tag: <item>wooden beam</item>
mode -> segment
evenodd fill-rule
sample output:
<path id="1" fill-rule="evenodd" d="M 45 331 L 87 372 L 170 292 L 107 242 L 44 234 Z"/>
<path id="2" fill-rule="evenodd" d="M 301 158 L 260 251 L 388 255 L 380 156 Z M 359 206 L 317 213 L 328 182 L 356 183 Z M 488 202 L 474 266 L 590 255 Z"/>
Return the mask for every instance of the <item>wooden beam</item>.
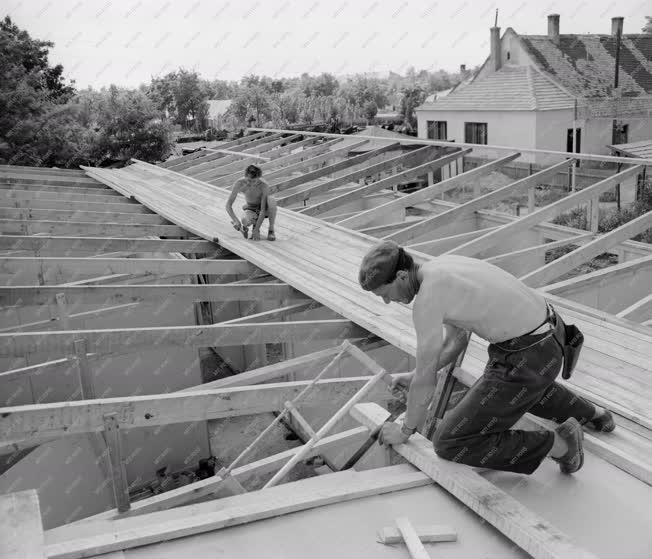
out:
<path id="1" fill-rule="evenodd" d="M 372 236 L 377 237 L 381 237 L 395 231 L 405 228 L 406 224 L 406 221 L 401 221 L 399 222 L 389 223 L 381 225 L 377 225 L 372 227 L 362 228 L 358 230 L 361 233 Z M 419 219 L 409 220 L 410 223 L 416 223 L 423 220 L 423 218 Z"/>
<path id="2" fill-rule="evenodd" d="M 318 321 L 274 322 L 221 325 L 222 324 L 194 326 L 135 328 L 47 332 L 0 334 L 0 356 L 7 357 L 25 356 L 30 353 L 45 351 L 52 352 L 52 357 L 67 355 L 71 350 L 73 341 L 81 336 L 87 338 L 89 352 L 107 354 L 118 348 L 122 350 L 129 348 L 133 349 L 149 346 L 219 347 L 244 344 L 253 345 L 267 343 L 277 343 L 289 340 L 323 339 L 338 340 L 349 338 L 365 338 L 368 332 L 347 320 L 324 320 Z"/>
<path id="3" fill-rule="evenodd" d="M 467 241 L 478 237 L 488 232 L 496 229 L 498 227 L 489 227 L 474 231 L 438 238 L 431 240 L 407 245 L 406 248 L 410 248 L 433 256 L 437 256 Z"/>
<path id="4" fill-rule="evenodd" d="M 150 209 L 135 201 L 123 197 L 117 198 L 113 203 L 81 201 L 63 201 L 51 198 L 33 199 L 13 199 L 7 203 L 12 207 L 24 210 L 58 210 L 88 212 L 107 212 L 128 213 L 150 215 L 156 215 Z M 7 204 L 6 200 L 3 204 Z"/>
<path id="5" fill-rule="evenodd" d="M 404 444 L 394 446 L 394 450 L 429 476 L 439 485 L 461 501 L 529 554 L 536 559 L 565 559 L 571 557 L 578 559 L 597 559 L 594 555 L 574 544 L 569 537 L 560 531 L 547 521 L 530 510 L 469 467 L 441 459 L 434 453 L 431 442 L 417 432 Z M 352 411 L 352 416 L 371 430 L 382 424 L 390 414 L 376 404 L 359 404 Z"/>
<path id="6" fill-rule="evenodd" d="M 277 179 L 322 163 L 338 153 L 343 153 L 344 155 L 350 151 L 351 147 L 342 148 L 338 150 L 331 150 L 334 144 L 343 140 L 337 139 L 322 143 L 316 146 L 305 149 L 298 153 L 290 154 L 263 164 L 259 166 L 263 172 L 263 177 L 265 181 L 269 182 Z M 213 185 L 230 188 L 236 180 L 240 177 L 240 173 L 232 173 L 232 174 L 215 178 L 205 177 L 202 179 Z"/>
<path id="7" fill-rule="evenodd" d="M 73 222 L 17 220 L 5 219 L 0 219 L 0 231 L 11 232 L 20 232 L 25 235 L 43 234 L 61 236 L 76 235 L 83 236 L 167 236 L 186 237 L 190 235 L 188 231 L 176 225 L 127 224 L 119 223 Z"/>
<path id="8" fill-rule="evenodd" d="M 217 260 L 207 259 L 189 259 L 107 258 L 61 257 L 0 257 L 0 274 L 26 274 L 34 276 L 41 275 L 44 279 L 44 283 L 48 283 L 47 278 L 54 277 L 66 270 L 73 270 L 80 275 L 93 274 L 100 275 L 119 274 L 162 275 L 206 274 L 217 275 L 252 275 L 262 271 L 244 259 L 221 259 Z"/>
<path id="9" fill-rule="evenodd" d="M 451 154 L 449 154 L 393 175 L 381 180 L 361 187 L 353 191 L 305 208 L 301 213 L 308 215 L 316 215 L 340 206 L 346 203 L 357 199 L 361 196 L 380 191 L 406 181 L 412 180 L 429 172 L 440 168 L 460 158 L 472 151 L 470 147 Z"/>
<path id="10" fill-rule="evenodd" d="M 216 510 L 214 502 L 209 502 L 153 513 L 139 519 L 138 527 L 134 529 L 134 519 L 129 518 L 75 525 L 75 529 L 64 532 L 59 528 L 48 541 L 47 552 L 49 559 L 76 559 L 131 548 L 242 524 L 326 505 L 431 484 L 430 478 L 408 465 L 403 464 L 362 472 L 351 470 L 305 479 L 277 487 L 224 498 L 219 500 L 220 508 Z"/>
<path id="11" fill-rule="evenodd" d="M 652 294 L 650 294 L 617 313 L 617 317 L 638 322 L 642 322 L 652 318 Z"/>
<path id="12" fill-rule="evenodd" d="M 456 248 L 450 253 L 462 255 L 472 256 L 522 232 L 543 221 L 547 220 L 600 194 L 629 178 L 638 174 L 643 168 L 638 165 L 617 174 L 539 209 L 534 212 L 501 227 L 497 230 Z"/>
<path id="13" fill-rule="evenodd" d="M 127 302 L 160 300 L 162 304 L 165 299 L 190 302 L 207 301 L 227 301 L 244 300 L 253 301 L 275 299 L 307 299 L 309 298 L 286 283 L 232 283 L 228 284 L 144 284 L 67 286 L 57 285 L 44 286 L 40 285 L 28 286 L 0 286 L 0 306 L 17 305 L 37 305 L 56 304 L 56 294 L 63 293 L 71 305 L 88 304 L 122 304 Z"/>
<path id="14" fill-rule="evenodd" d="M 390 170 L 400 165 L 404 165 L 410 167 L 420 163 L 437 152 L 436 148 L 425 147 L 390 158 L 380 162 L 351 172 L 324 182 L 313 185 L 294 193 L 278 198 L 277 203 L 282 206 L 287 206 L 305 201 L 315 195 L 326 192 L 340 186 L 355 182 L 368 176 Z M 352 162 L 357 160 L 363 162 L 376 156 L 397 148 L 399 144 L 390 144 L 354 157 L 345 161 Z"/>
<path id="15" fill-rule="evenodd" d="M 405 208 L 431 199 L 440 194 L 458 186 L 466 184 L 470 181 L 483 176 L 495 170 L 520 157 L 520 153 L 513 153 L 475 168 L 412 193 L 400 197 L 384 204 L 338 221 L 338 225 L 354 229 L 362 226 L 372 221 L 385 216 L 397 209 Z"/>
<path id="16" fill-rule="evenodd" d="M 93 221 L 99 223 L 108 222 L 126 224 L 140 224 L 169 225 L 170 222 L 154 213 L 113 212 L 105 211 L 56 210 L 50 209 L 23 208 L 7 207 L 0 207 L 0 219 L 4 219 L 26 221 L 36 220 L 37 221 L 79 221 Z"/>
<path id="17" fill-rule="evenodd" d="M 87 188 L 76 186 L 59 186 L 35 184 L 27 184 L 19 183 L 4 184 L 0 183 L 0 194 L 3 195 L 14 190 L 25 191 L 31 192 L 35 195 L 47 196 L 56 198 L 60 194 L 73 194 L 82 197 L 86 195 L 95 195 L 99 194 L 103 195 L 116 197 L 121 195 L 107 187 L 103 188 Z"/>
<path id="18" fill-rule="evenodd" d="M 582 291 L 592 285 L 598 285 L 607 280 L 611 280 L 620 281 L 620 278 L 628 274 L 636 273 L 647 269 L 652 266 L 652 253 L 651 255 L 631 260 L 611 266 L 582 275 L 541 287 L 540 290 L 548 294 L 557 294 L 563 296 L 566 291 Z"/>
<path id="19" fill-rule="evenodd" d="M 46 559 L 44 534 L 39 503 L 38 492 L 34 489 L 16 492 L 0 495 L 0 534 L 0 556 L 4 559 Z"/>
<path id="20" fill-rule="evenodd" d="M 100 432 L 104 427 L 104 416 L 117 413 L 117 420 L 121 429 L 137 428 L 273 412 L 278 412 L 284 409 L 285 402 L 292 399 L 312 381 L 298 381 L 206 390 L 181 391 L 171 393 L 88 400 L 81 400 L 17 406 L 0 408 L 0 447 L 15 443 L 37 442 L 44 437 L 61 437 L 83 433 Z M 302 401 L 301 408 L 308 409 L 331 406 L 332 402 L 350 398 L 369 382 L 370 376 L 360 376 L 341 379 L 324 379 L 315 383 L 309 394 Z M 386 385 L 382 384 L 372 388 L 368 395 L 371 400 L 385 402 L 392 398 Z"/>
<path id="21" fill-rule="evenodd" d="M 197 164 L 221 158 L 224 154 L 216 153 L 209 149 L 205 149 L 188 155 L 161 163 L 158 166 L 180 172 Z M 267 132 L 259 132 L 220 145 L 221 148 L 231 149 L 241 145 L 250 144 L 254 141 L 268 136 Z"/>
<path id="22" fill-rule="evenodd" d="M 527 274 L 520 279 L 530 287 L 538 287 L 546 284 L 593 258 L 605 252 L 610 248 L 652 227 L 652 210 L 628 222 L 613 230 L 598 237 L 579 248 Z"/>
<path id="23" fill-rule="evenodd" d="M 111 469 L 114 496 L 116 505 L 118 512 L 123 513 L 130 508 L 129 491 L 124 460 L 124 456 L 119 419 L 117 413 L 108 413 L 103 416 L 103 433 L 105 437 L 108 450 Z"/>
<path id="24" fill-rule="evenodd" d="M 415 529 L 421 542 L 432 542 L 457 541 L 457 533 L 453 528 L 447 525 L 423 525 L 421 526 L 416 526 Z M 387 526 L 378 531 L 378 542 L 385 544 L 403 543 L 404 539 L 398 529 L 394 526 Z"/>
<path id="25" fill-rule="evenodd" d="M 219 249 L 219 245 L 203 239 L 193 240 L 129 238 L 85 237 L 77 236 L 42 236 L 0 235 L 0 250 L 19 250 L 64 252 L 68 254 L 73 254 L 77 251 L 92 252 L 130 252 L 135 253 L 144 252 L 212 253 Z"/>
<path id="26" fill-rule="evenodd" d="M 273 183 L 272 190 L 276 193 L 297 186 L 303 185 L 319 178 L 331 175 L 358 165 L 373 158 L 395 149 L 399 146 L 395 143 L 391 143 L 387 145 L 337 162 L 303 174 L 297 177 L 290 178 L 283 181 Z M 344 184 L 351 181 L 347 180 L 342 183 L 340 177 L 322 184 L 328 184 L 327 190 L 339 184 Z M 294 202 L 304 200 L 300 196 L 296 200 L 288 197 L 279 197 L 279 202 L 284 202 L 280 205 L 286 205 Z M 356 172 L 350 173 L 344 176 L 352 176 L 361 177 L 360 170 Z M 352 150 L 351 145 L 348 150 Z"/>
<path id="27" fill-rule="evenodd" d="M 430 556 L 421 542 L 417 533 L 407 517 L 400 517 L 395 520 L 398 529 L 407 547 L 412 559 L 430 559 Z"/>
<path id="28" fill-rule="evenodd" d="M 112 203 L 129 203 L 129 200 L 115 195 L 115 191 L 104 193 L 103 189 L 95 193 L 81 193 L 76 191 L 68 192 L 34 191 L 26 189 L 14 189 L 8 190 L 4 189 L 0 189 L 0 199 L 3 205 L 12 204 L 14 200 L 46 200 L 53 199 L 79 202 Z"/>
<path id="29" fill-rule="evenodd" d="M 429 232 L 459 220 L 478 210 L 486 208 L 507 197 L 524 192 L 529 188 L 552 177 L 572 164 L 573 160 L 566 160 L 543 170 L 488 193 L 428 219 L 421 223 L 410 226 L 401 231 L 389 235 L 385 238 L 399 243 L 403 243 Z"/>
<path id="30" fill-rule="evenodd" d="M 191 484 L 167 491 L 161 494 L 134 502 L 128 512 L 120 515 L 115 508 L 77 521 L 71 524 L 78 524 L 103 520 L 130 517 L 168 509 L 215 494 L 216 488 L 220 486 L 223 478 L 216 475 Z M 250 479 L 276 471 L 281 466 L 299 451 L 301 447 L 295 447 L 233 469 L 231 474 L 238 482 L 243 483 Z M 316 456 L 327 450 L 364 442 L 369 435 L 369 430 L 365 427 L 358 427 L 323 438 L 311 450 L 308 457 Z"/>

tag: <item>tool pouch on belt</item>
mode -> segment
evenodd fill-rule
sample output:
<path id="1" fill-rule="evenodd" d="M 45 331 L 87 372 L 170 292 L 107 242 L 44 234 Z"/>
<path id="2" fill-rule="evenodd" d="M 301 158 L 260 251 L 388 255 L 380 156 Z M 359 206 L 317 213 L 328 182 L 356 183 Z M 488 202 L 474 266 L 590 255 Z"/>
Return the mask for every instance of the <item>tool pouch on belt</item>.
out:
<path id="1" fill-rule="evenodd" d="M 562 374 L 562 378 L 569 379 L 577 363 L 584 340 L 584 337 L 581 331 L 573 324 L 570 325 L 564 324 L 565 332 L 565 342 L 563 346 L 563 356 L 564 360 Z"/>

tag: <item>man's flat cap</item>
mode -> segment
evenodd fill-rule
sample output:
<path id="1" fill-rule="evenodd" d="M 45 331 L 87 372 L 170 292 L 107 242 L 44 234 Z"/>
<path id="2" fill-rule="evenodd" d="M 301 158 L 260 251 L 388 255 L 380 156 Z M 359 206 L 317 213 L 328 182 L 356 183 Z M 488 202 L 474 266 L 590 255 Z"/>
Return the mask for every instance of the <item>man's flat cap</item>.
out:
<path id="1" fill-rule="evenodd" d="M 402 249 L 398 244 L 393 241 L 383 241 L 371 249 L 364 257 L 361 264 L 359 272 L 359 283 L 364 290 L 370 291 L 376 289 L 382 285 L 392 282 L 396 275 L 396 270 Z"/>

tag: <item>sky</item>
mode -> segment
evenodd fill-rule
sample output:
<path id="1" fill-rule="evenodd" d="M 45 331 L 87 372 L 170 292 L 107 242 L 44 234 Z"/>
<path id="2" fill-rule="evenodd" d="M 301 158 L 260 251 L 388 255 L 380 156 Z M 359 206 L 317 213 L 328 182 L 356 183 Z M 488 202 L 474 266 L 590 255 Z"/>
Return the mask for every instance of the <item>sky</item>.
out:
<path id="1" fill-rule="evenodd" d="M 489 52 L 489 31 L 498 8 L 498 25 L 503 32 L 509 27 L 522 34 L 547 34 L 547 14 L 560 13 L 560 33 L 611 33 L 611 17 L 624 16 L 624 33 L 640 33 L 647 15 L 652 15 L 649 0 L 542 0 L 538 2 L 518 0 L 463 0 L 456 2 L 421 0 L 11 0 L 0 0 L 0 15 L 10 15 L 14 22 L 33 37 L 54 42 L 55 46 L 50 51 L 50 62 L 63 64 L 65 77 L 75 79 L 77 88 L 98 88 L 113 84 L 132 88 L 181 67 L 199 72 L 203 78 L 235 80 L 250 74 L 266 75 L 278 78 L 329 72 L 339 76 L 356 73 L 393 71 L 403 74 L 410 65 L 417 69 L 458 71 L 461 63 L 470 68 L 483 63 Z"/>

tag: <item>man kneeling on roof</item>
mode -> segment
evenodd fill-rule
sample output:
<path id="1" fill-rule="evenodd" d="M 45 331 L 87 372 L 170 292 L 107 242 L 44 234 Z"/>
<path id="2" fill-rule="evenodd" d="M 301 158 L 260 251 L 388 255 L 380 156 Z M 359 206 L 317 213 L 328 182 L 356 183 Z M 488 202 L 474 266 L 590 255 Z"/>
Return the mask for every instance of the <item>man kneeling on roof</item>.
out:
<path id="1" fill-rule="evenodd" d="M 254 165 L 250 165 L 246 168 L 244 178 L 238 179 L 234 185 L 226 204 L 226 210 L 231 218 L 234 228 L 242 233 L 246 240 L 248 236 L 248 227 L 253 225 L 251 240 L 260 240 L 260 227 L 265 218 L 269 219 L 268 235 L 267 240 L 275 241 L 274 227 L 277 211 L 276 201 L 270 194 L 269 185 L 261 179 L 262 173 L 261 169 Z M 233 212 L 232 205 L 241 191 L 244 195 L 246 203 L 243 207 L 244 213 L 241 222 Z"/>
<path id="2" fill-rule="evenodd" d="M 404 424 L 385 423 L 378 438 L 381 444 L 405 443 L 423 421 L 436 384 L 436 371 L 454 361 L 466 345 L 468 331 L 490 342 L 488 349 L 489 360 L 482 375 L 457 405 L 445 414 L 433 437 L 434 449 L 441 458 L 477 467 L 531 474 L 547 455 L 558 462 L 562 473 L 577 472 L 583 465 L 582 424 L 604 432 L 616 428 L 611 413 L 574 394 L 565 385 L 554 381 L 563 367 L 563 377 L 568 378 L 577 359 L 583 338 L 575 326 L 566 324 L 542 295 L 507 272 L 482 260 L 460 256 L 444 255 L 418 265 L 405 250 L 392 241 L 384 241 L 369 251 L 362 261 L 358 277 L 362 288 L 380 297 L 388 304 L 392 302 L 407 304 L 413 301 L 413 318 L 417 341 L 415 370 L 409 380 L 396 381 L 393 389 L 409 388 Z M 527 412 L 560 424 L 554 430 L 530 431 L 511 428 Z"/>

